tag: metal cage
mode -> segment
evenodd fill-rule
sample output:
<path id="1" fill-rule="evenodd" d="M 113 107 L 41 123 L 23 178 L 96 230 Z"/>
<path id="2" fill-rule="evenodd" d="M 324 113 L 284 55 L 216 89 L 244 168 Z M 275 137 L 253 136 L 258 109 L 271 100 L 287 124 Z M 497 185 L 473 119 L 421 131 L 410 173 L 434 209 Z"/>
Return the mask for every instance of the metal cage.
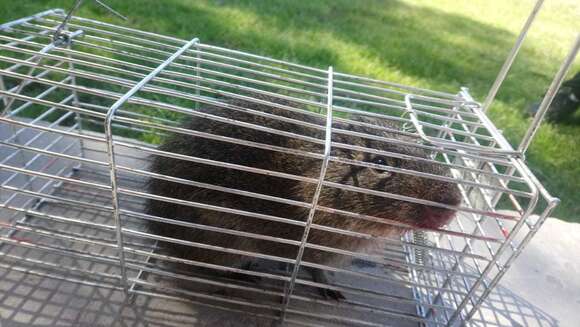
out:
<path id="1" fill-rule="evenodd" d="M 0 26 L 0 95 L 3 109 L 0 118 L 0 264 L 6 281 L 20 274 L 74 283 L 90 289 L 106 289 L 128 297 L 137 306 L 141 298 L 171 300 L 268 321 L 282 321 L 290 325 L 449 326 L 471 319 L 483 319 L 477 312 L 488 295 L 558 202 L 541 185 L 523 161 L 523 148 L 514 150 L 465 88 L 454 94 L 411 87 L 282 61 L 202 43 L 196 38 L 189 41 L 73 16 L 58 39 L 52 35 L 67 13 L 60 10 L 51 10 Z M 442 229 L 416 228 L 400 237 L 381 237 L 349 230 L 334 230 L 317 223 L 316 212 L 333 212 L 345 219 L 378 219 L 319 205 L 316 196 L 309 202 L 300 202 L 167 176 L 159 176 L 148 169 L 152 156 L 163 156 L 240 171 L 291 178 L 316 186 L 318 192 L 329 187 L 439 207 L 447 205 L 324 180 L 324 168 L 331 164 L 371 167 L 409 175 L 420 173 L 335 156 L 331 150 L 340 148 L 372 153 L 381 151 L 333 141 L 333 135 L 353 133 L 336 127 L 336 122 L 349 122 L 352 113 L 386 119 L 402 126 L 398 133 L 414 139 L 411 145 L 433 154 L 427 159 L 400 156 L 400 160 L 421 160 L 449 168 L 452 178 L 423 173 L 422 178 L 447 180 L 457 184 L 463 199 L 455 219 Z M 145 221 L 157 219 L 144 213 L 145 201 L 161 197 L 147 193 L 146 182 L 153 177 L 244 197 L 304 207 L 311 213 L 306 221 L 289 221 L 305 230 L 301 240 L 273 240 L 296 246 L 296 258 L 277 258 L 258 253 L 244 253 L 268 262 L 285 262 L 294 268 L 242 272 L 262 278 L 257 284 L 203 274 L 172 271 L 166 263 L 175 262 L 194 267 L 208 265 L 159 253 L 156 243 L 168 239 L 148 232 Z M 322 152 L 292 151 L 293 155 L 320 161 L 323 168 L 317 179 L 166 152 L 156 148 L 166 136 L 177 133 L 275 151 L 291 150 L 181 128 L 180 120 L 198 116 L 234 125 L 245 124 L 198 112 L 200 106 L 210 105 L 259 115 L 263 113 L 229 105 L 227 99 L 240 99 L 316 116 L 327 123 L 307 126 L 322 133 L 321 139 L 255 125 L 245 127 L 318 144 Z M 306 236 L 311 229 L 376 240 L 383 247 L 372 253 L 360 253 L 310 244 Z M 303 251 L 319 251 L 347 256 L 353 263 L 346 267 L 324 266 L 302 260 Z M 189 201 L 193 207 L 248 216 L 258 221 L 281 218 Z M 335 273 L 331 283 L 322 284 L 311 281 L 299 268 L 309 265 Z M 338 302 L 318 297 L 311 286 L 340 290 L 347 299 Z M 0 315 L 8 317 L 23 309 L 25 305 L 0 306 Z M 292 101 L 294 108 L 265 100 L 261 96 Z M 259 238 L 236 231 L 221 230 L 216 232 Z M 180 242 L 191 247 L 212 248 L 202 243 Z M 375 141 L 397 143 L 405 141 L 373 137 Z M 174 286 L 176 280 L 196 286 L 186 288 Z M 210 228 L 193 224 L 183 228 Z M 178 199 L 160 199 L 180 203 Z M 235 268 L 210 267 L 215 270 Z"/>

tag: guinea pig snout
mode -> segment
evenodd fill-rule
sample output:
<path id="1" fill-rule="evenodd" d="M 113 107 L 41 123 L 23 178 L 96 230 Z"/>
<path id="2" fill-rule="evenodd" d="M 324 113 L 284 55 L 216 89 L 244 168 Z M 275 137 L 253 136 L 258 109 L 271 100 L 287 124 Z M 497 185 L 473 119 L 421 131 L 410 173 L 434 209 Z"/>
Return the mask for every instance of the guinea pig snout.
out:
<path id="1" fill-rule="evenodd" d="M 419 219 L 418 223 L 419 227 L 436 229 L 445 225 L 451 221 L 455 215 L 456 210 L 452 209 L 430 206 L 423 206 L 422 210 L 422 215 Z M 459 192 L 439 192 L 432 200 L 432 201 L 450 206 L 459 206 L 461 202 L 461 197 Z"/>
<path id="2" fill-rule="evenodd" d="M 436 229 L 441 227 L 445 225 L 450 222 L 455 215 L 455 210 L 425 206 L 422 211 L 422 216 L 418 222 L 418 226 L 424 228 Z"/>

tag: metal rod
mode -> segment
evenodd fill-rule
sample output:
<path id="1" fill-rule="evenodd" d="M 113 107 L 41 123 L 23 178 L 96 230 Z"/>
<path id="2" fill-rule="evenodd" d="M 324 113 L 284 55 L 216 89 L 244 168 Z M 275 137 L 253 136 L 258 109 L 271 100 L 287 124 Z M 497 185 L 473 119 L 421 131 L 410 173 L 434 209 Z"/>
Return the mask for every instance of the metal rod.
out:
<path id="1" fill-rule="evenodd" d="M 78 129 L 78 134 L 83 134 L 82 117 L 77 111 L 75 114 L 75 119 Z M 78 92 L 74 88 L 72 91 L 73 99 L 72 103 L 74 107 L 80 107 L 79 102 L 80 104 Z M 85 156 L 84 152 L 85 144 L 84 140 L 80 139 L 79 142 L 80 152 L 80 156 L 83 157 Z M 74 71 L 75 69 L 74 63 L 72 62 L 72 58 L 70 54 L 66 54 L 69 59 L 69 70 Z M 75 87 L 77 83 L 75 75 L 70 75 L 70 83 Z M 66 46 L 70 51 L 73 42 L 67 42 Z"/>
<path id="2" fill-rule="evenodd" d="M 479 287 L 484 281 L 487 276 L 491 271 L 491 269 L 495 266 L 491 265 L 499 260 L 497 256 L 492 260 L 492 264 L 489 264 L 487 266 L 481 274 L 480 278 L 472 285 L 466 297 L 464 297 L 454 313 L 449 320 L 447 326 L 452 327 L 459 317 L 462 311 L 466 306 L 472 295 L 477 291 Z M 512 231 L 506 239 L 504 243 L 498 248 L 497 253 L 503 252 L 506 247 L 515 237 L 527 218 L 530 216 L 538 201 L 538 191 L 536 188 L 533 192 L 537 195 L 532 199 L 530 200 L 531 206 L 527 209 L 522 218 L 513 228 Z"/>
<path id="3" fill-rule="evenodd" d="M 152 71 L 144 78 L 114 103 L 110 108 L 105 119 L 105 131 L 108 153 L 108 158 L 110 166 L 110 177 L 112 197 L 112 205 L 114 213 L 114 217 L 116 228 L 118 248 L 119 248 L 119 259 L 124 291 L 128 295 L 128 282 L 126 270 L 126 266 L 123 248 L 123 242 L 122 225 L 120 213 L 120 204 L 118 196 L 117 173 L 113 139 L 112 124 L 116 111 L 123 105 L 136 93 L 140 90 L 151 80 L 176 59 L 191 46 L 199 41 L 194 38 L 177 51 L 164 62 Z"/>
<path id="4" fill-rule="evenodd" d="M 96 2 L 104 8 L 119 18 L 123 20 L 127 20 L 128 18 L 124 16 L 112 8 L 102 1 L 100 0 L 93 0 Z"/>
<path id="5" fill-rule="evenodd" d="M 260 81 L 255 79 L 251 79 L 206 69 L 201 69 L 198 67 L 196 70 L 196 75 L 201 71 L 208 74 L 220 76 L 226 76 L 235 79 L 248 81 L 255 84 L 268 85 L 269 83 Z M 391 99 L 349 90 L 345 89 L 335 88 L 336 92 L 341 92 L 349 94 L 354 94 L 365 97 L 369 97 L 381 99 L 395 103 L 399 103 L 401 105 L 399 108 L 404 111 L 404 102 Z M 315 95 L 316 93 L 296 88 L 287 87 L 283 85 L 275 85 L 279 88 L 307 94 Z M 145 57 L 141 55 L 137 55 L 133 53 L 131 56 L 149 61 L 161 61 L 157 59 Z M 112 48 L 98 47 L 99 49 L 103 49 L 127 56 L 128 52 L 122 52 L 116 51 Z M 76 41 L 80 44 L 94 47 L 95 45 L 86 42 Z M 198 59 L 196 60 L 199 67 L 201 53 L 197 50 Z M 175 67 L 187 68 L 192 69 L 186 65 L 176 64 Z M 344 100 L 355 101 L 357 100 L 346 98 L 341 98 Z M 371 88 L 383 91 L 383 88 Z M 417 105 L 417 107 L 422 108 L 426 106 L 421 105 Z M 359 87 L 361 86 L 353 83 L 348 83 Z M 432 109 L 442 110 L 434 107 L 428 107 Z M 94 36 L 86 36 L 86 38 L 94 38 Z M 334 97 L 338 100 L 341 97 Z M 135 47 L 133 44 L 128 46 Z M 468 112 L 466 115 L 470 115 Z M 212 54 L 211 56 L 216 56 Z"/>
<path id="6" fill-rule="evenodd" d="M 580 33 L 578 33 L 572 47 L 559 69 L 552 82 L 536 113 L 532 122 L 518 147 L 518 151 L 525 153 L 530 145 L 542 122 L 565 77 L 568 72 L 569 71 L 580 48 Z"/>
<path id="7" fill-rule="evenodd" d="M 507 141 L 498 142 L 501 146 L 505 148 L 505 151 L 516 154 L 518 154 L 516 151 L 512 150 Z M 355 135 L 363 137 L 370 137 L 369 135 L 363 134 L 350 132 L 338 129 L 336 132 L 339 133 L 344 133 L 352 135 Z M 164 90 L 159 90 L 164 94 L 179 94 L 180 97 L 193 98 L 190 95 L 182 93 L 176 93 L 172 91 L 168 92 Z M 224 104 L 219 102 L 209 102 L 204 98 L 198 100 L 206 103 L 210 103 L 214 105 L 220 106 L 224 106 Z M 493 128 L 488 130 L 496 137 L 502 138 L 503 136 Z M 273 103 L 268 103 L 266 100 L 266 104 L 275 106 L 280 107 L 280 106 Z M 186 110 L 181 112 L 192 115 L 191 111 Z M 392 140 L 387 140 L 384 138 L 378 138 L 390 142 L 395 142 Z M 321 141 L 317 140 L 312 140 L 316 142 L 321 143 Z M 486 123 L 491 124 L 491 123 L 487 121 L 489 120 L 484 120 Z M 367 113 L 363 113 L 366 115 L 371 115 L 373 114 Z M 335 105 L 335 109 L 339 108 L 341 108 Z M 493 159 L 488 157 L 488 161 Z M 125 84 L 130 85 L 127 81 Z M 244 97 L 248 100 L 250 98 Z M 144 88 L 148 90 L 150 88 Z M 491 127 L 492 125 L 486 125 Z M 499 133 L 499 136 L 495 135 Z M 375 136 L 374 139 L 378 139 Z M 418 147 L 419 145 L 414 144 Z M 227 95 L 232 95 L 231 93 Z M 254 100 L 257 101 L 259 100 Z M 218 118 L 213 118 L 216 119 Z M 279 133 L 281 132 L 276 132 Z"/>
<path id="8" fill-rule="evenodd" d="M 463 142 L 451 141 L 446 141 L 448 140 L 434 138 L 427 136 L 422 127 L 429 125 L 419 121 L 417 113 L 413 107 L 411 100 L 415 98 L 420 98 L 418 95 L 409 94 L 405 96 L 406 109 L 409 111 L 409 116 L 416 130 L 422 139 L 427 142 L 434 145 L 446 148 L 459 149 L 471 152 L 475 152 L 479 154 L 488 155 L 506 156 L 507 155 L 518 155 L 519 153 L 511 148 L 502 143 L 500 143 L 501 148 L 491 148 L 484 146 L 478 145 L 464 144 Z M 465 135 L 465 133 L 459 132 L 455 133 L 459 135 Z M 491 137 L 487 138 L 492 140 L 495 138 Z M 469 133 L 467 133 L 468 137 Z"/>
<path id="9" fill-rule="evenodd" d="M 200 47 L 213 50 L 224 53 L 240 55 L 248 58 L 261 60 L 272 63 L 273 65 L 284 65 L 288 67 L 304 69 L 316 73 L 324 75 L 328 72 L 324 69 L 320 69 L 271 58 L 243 52 L 207 44 L 200 44 Z M 365 82 L 380 84 L 390 87 L 395 87 L 412 91 L 423 92 L 437 96 L 445 96 L 451 98 L 455 98 L 454 94 L 413 87 L 405 85 L 357 76 L 355 75 L 335 72 L 335 75 L 341 77 L 353 79 Z M 101 26 L 119 29 L 119 30 L 134 33 L 136 33 L 163 40 L 182 44 L 186 41 L 180 39 L 168 36 L 151 33 L 98 21 L 96 21 L 80 17 L 72 17 L 72 20 L 76 20 L 81 22 L 93 24 L 97 26 Z M 167 46 L 163 42 L 156 45 Z"/>
<path id="10" fill-rule="evenodd" d="M 196 92 L 196 96 L 200 97 L 201 94 L 200 89 L 201 84 L 200 86 L 201 77 L 200 72 L 201 66 L 201 62 L 202 56 L 201 58 L 201 53 L 199 50 L 199 42 L 195 44 L 196 49 L 198 50 L 197 54 L 196 67 L 196 85 L 197 87 Z M 195 110 L 199 110 L 199 102 L 195 102 Z"/>
<path id="11" fill-rule="evenodd" d="M 482 190 L 482 194 L 489 208 L 493 209 L 493 204 L 491 204 L 491 200 Z M 473 251 L 470 240 L 466 240 L 466 244 L 462 252 L 465 252 L 466 250 Z M 443 282 L 443 287 L 447 287 L 451 285 L 451 277 L 449 277 Z M 455 265 L 453 266 L 451 270 L 454 271 L 459 268 L 459 270 L 463 268 L 459 265 L 459 261 L 456 261 Z M 485 242 L 489 252 L 493 256 L 494 254 L 490 245 L 489 242 Z M 476 228 L 473 233 L 477 232 L 482 230 L 479 222 L 476 223 Z M 474 260 L 475 266 L 477 270 L 481 275 L 481 269 L 478 263 Z M 462 90 L 462 96 L 470 98 L 467 90 Z M 496 219 L 496 221 L 500 227 L 503 227 L 503 223 Z M 474 174 L 474 180 L 479 183 L 479 178 Z M 434 301 L 441 298 L 441 294 L 438 294 Z M 471 201 L 466 197 L 465 200 L 469 205 Z M 464 282 L 466 289 L 470 288 L 469 287 L 467 282 Z M 462 231 L 464 231 L 460 221 L 458 221 L 459 227 L 460 225 Z M 490 166 L 494 171 L 496 170 L 494 166 L 490 164 Z M 463 125 L 464 130 L 469 128 L 467 126 Z M 477 144 L 479 142 L 474 139 L 473 142 Z M 500 269 L 499 264 L 495 263 L 499 270 Z M 500 184 L 506 186 L 502 181 L 500 181 Z M 488 286 L 484 280 L 484 284 L 487 288 Z M 473 220 L 477 221 L 476 216 Z M 453 249 L 453 244 L 450 242 L 451 245 Z M 451 135 L 451 139 L 455 138 Z M 429 313 L 433 312 L 430 309 Z M 461 117 L 459 114 L 456 116 Z"/>
<path id="12" fill-rule="evenodd" d="M 498 74 L 483 104 L 482 109 L 484 112 L 488 111 L 498 91 L 506 77 L 522 45 L 532 24 L 539 12 L 543 4 L 544 0 L 537 0 L 534 7 L 531 12 L 523 26 L 521 31 L 516 41 Z"/>
<path id="13" fill-rule="evenodd" d="M 61 9 L 50 9 L 31 16 L 26 17 L 19 19 L 6 23 L 0 25 L 0 31 L 6 30 L 10 30 L 10 28 L 27 23 L 27 22 L 35 20 L 40 18 L 46 16 L 56 13 L 62 14 L 65 12 Z"/>
<path id="14" fill-rule="evenodd" d="M 319 177 L 309 213 L 307 218 L 302 237 L 301 242 L 291 276 L 291 278 L 283 300 L 283 307 L 280 318 L 283 323 L 285 319 L 288 307 L 289 307 L 291 295 L 293 294 L 297 276 L 300 269 L 300 265 L 302 261 L 302 257 L 305 249 L 309 233 L 318 204 L 318 200 L 322 189 L 328 166 L 331 152 L 333 105 L 333 69 L 331 65 L 328 69 L 327 103 L 325 144 L 324 153 L 324 158 L 322 163 Z"/>
<path id="15" fill-rule="evenodd" d="M 560 200 L 555 198 L 553 198 L 548 204 L 540 216 L 535 229 L 528 233 L 522 241 L 520 245 L 510 257 L 509 257 L 504 265 L 504 269 L 500 270 L 500 271 L 493 279 L 490 284 L 486 289 L 481 295 L 478 300 L 473 307 L 466 316 L 467 321 L 471 318 L 503 276 L 511 265 L 519 256 L 531 240 L 532 237 L 536 234 L 539 229 L 547 219 L 549 215 L 558 204 L 559 204 Z"/>
<path id="16" fill-rule="evenodd" d="M 51 43 L 47 45 L 43 48 L 35 55 L 27 60 L 28 61 L 34 62 L 34 61 L 38 62 L 43 59 L 42 54 L 46 53 L 51 50 L 55 48 L 55 45 Z M 6 105 L 4 109 L 4 110 L 6 114 L 10 114 L 11 110 L 11 106 L 12 106 L 15 100 L 14 98 L 11 98 Z M 22 82 L 16 87 L 15 93 L 21 93 L 23 89 L 26 85 L 24 81 L 20 81 Z M 32 76 L 36 69 L 37 68 L 33 66 L 29 68 L 27 75 L 28 75 Z"/>
<path id="17" fill-rule="evenodd" d="M 64 18 L 60 24 L 55 30 L 54 34 L 53 35 L 53 45 L 60 44 L 58 43 L 66 42 L 66 40 L 63 36 L 63 32 L 72 16 L 73 12 L 77 10 L 80 6 L 81 5 L 83 0 L 75 0 L 75 2 Z"/>

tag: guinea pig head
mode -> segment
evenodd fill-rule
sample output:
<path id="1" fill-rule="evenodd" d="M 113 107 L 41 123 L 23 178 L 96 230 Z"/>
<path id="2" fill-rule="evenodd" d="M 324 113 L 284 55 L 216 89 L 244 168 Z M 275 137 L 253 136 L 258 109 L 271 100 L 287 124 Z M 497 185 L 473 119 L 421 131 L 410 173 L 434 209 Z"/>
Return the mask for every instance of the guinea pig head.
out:
<path id="1" fill-rule="evenodd" d="M 458 187 L 451 176 L 449 168 L 443 163 L 432 159 L 428 149 L 416 143 L 412 137 L 389 132 L 379 132 L 372 130 L 374 134 L 398 142 L 389 142 L 373 139 L 360 138 L 356 140 L 338 137 L 337 142 L 350 143 L 373 151 L 358 151 L 339 149 L 333 153 L 338 156 L 347 156 L 350 160 L 366 163 L 362 165 L 332 162 L 328 167 L 326 179 L 333 182 L 357 187 L 358 191 L 338 187 L 331 191 L 326 191 L 322 196 L 336 208 L 347 211 L 399 222 L 414 228 L 437 229 L 449 223 L 456 214 L 455 207 L 459 206 L 462 198 Z M 369 133 L 369 128 L 358 126 L 349 129 Z"/>

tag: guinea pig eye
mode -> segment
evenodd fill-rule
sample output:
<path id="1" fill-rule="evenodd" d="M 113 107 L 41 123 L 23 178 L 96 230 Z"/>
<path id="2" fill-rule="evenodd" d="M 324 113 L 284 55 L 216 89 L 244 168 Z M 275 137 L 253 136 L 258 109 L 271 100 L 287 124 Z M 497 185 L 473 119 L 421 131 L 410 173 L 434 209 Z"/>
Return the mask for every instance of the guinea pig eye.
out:
<path id="1" fill-rule="evenodd" d="M 386 159 L 382 157 L 377 157 L 373 159 L 373 163 L 381 165 L 385 165 L 386 163 Z"/>
<path id="2" fill-rule="evenodd" d="M 400 163 L 399 159 L 395 158 L 380 157 L 377 157 L 373 158 L 372 163 L 380 165 L 382 165 L 394 167 L 399 167 Z M 387 173 L 389 174 L 392 173 L 384 170 L 377 169 L 373 169 L 378 173 L 384 174 Z"/>

